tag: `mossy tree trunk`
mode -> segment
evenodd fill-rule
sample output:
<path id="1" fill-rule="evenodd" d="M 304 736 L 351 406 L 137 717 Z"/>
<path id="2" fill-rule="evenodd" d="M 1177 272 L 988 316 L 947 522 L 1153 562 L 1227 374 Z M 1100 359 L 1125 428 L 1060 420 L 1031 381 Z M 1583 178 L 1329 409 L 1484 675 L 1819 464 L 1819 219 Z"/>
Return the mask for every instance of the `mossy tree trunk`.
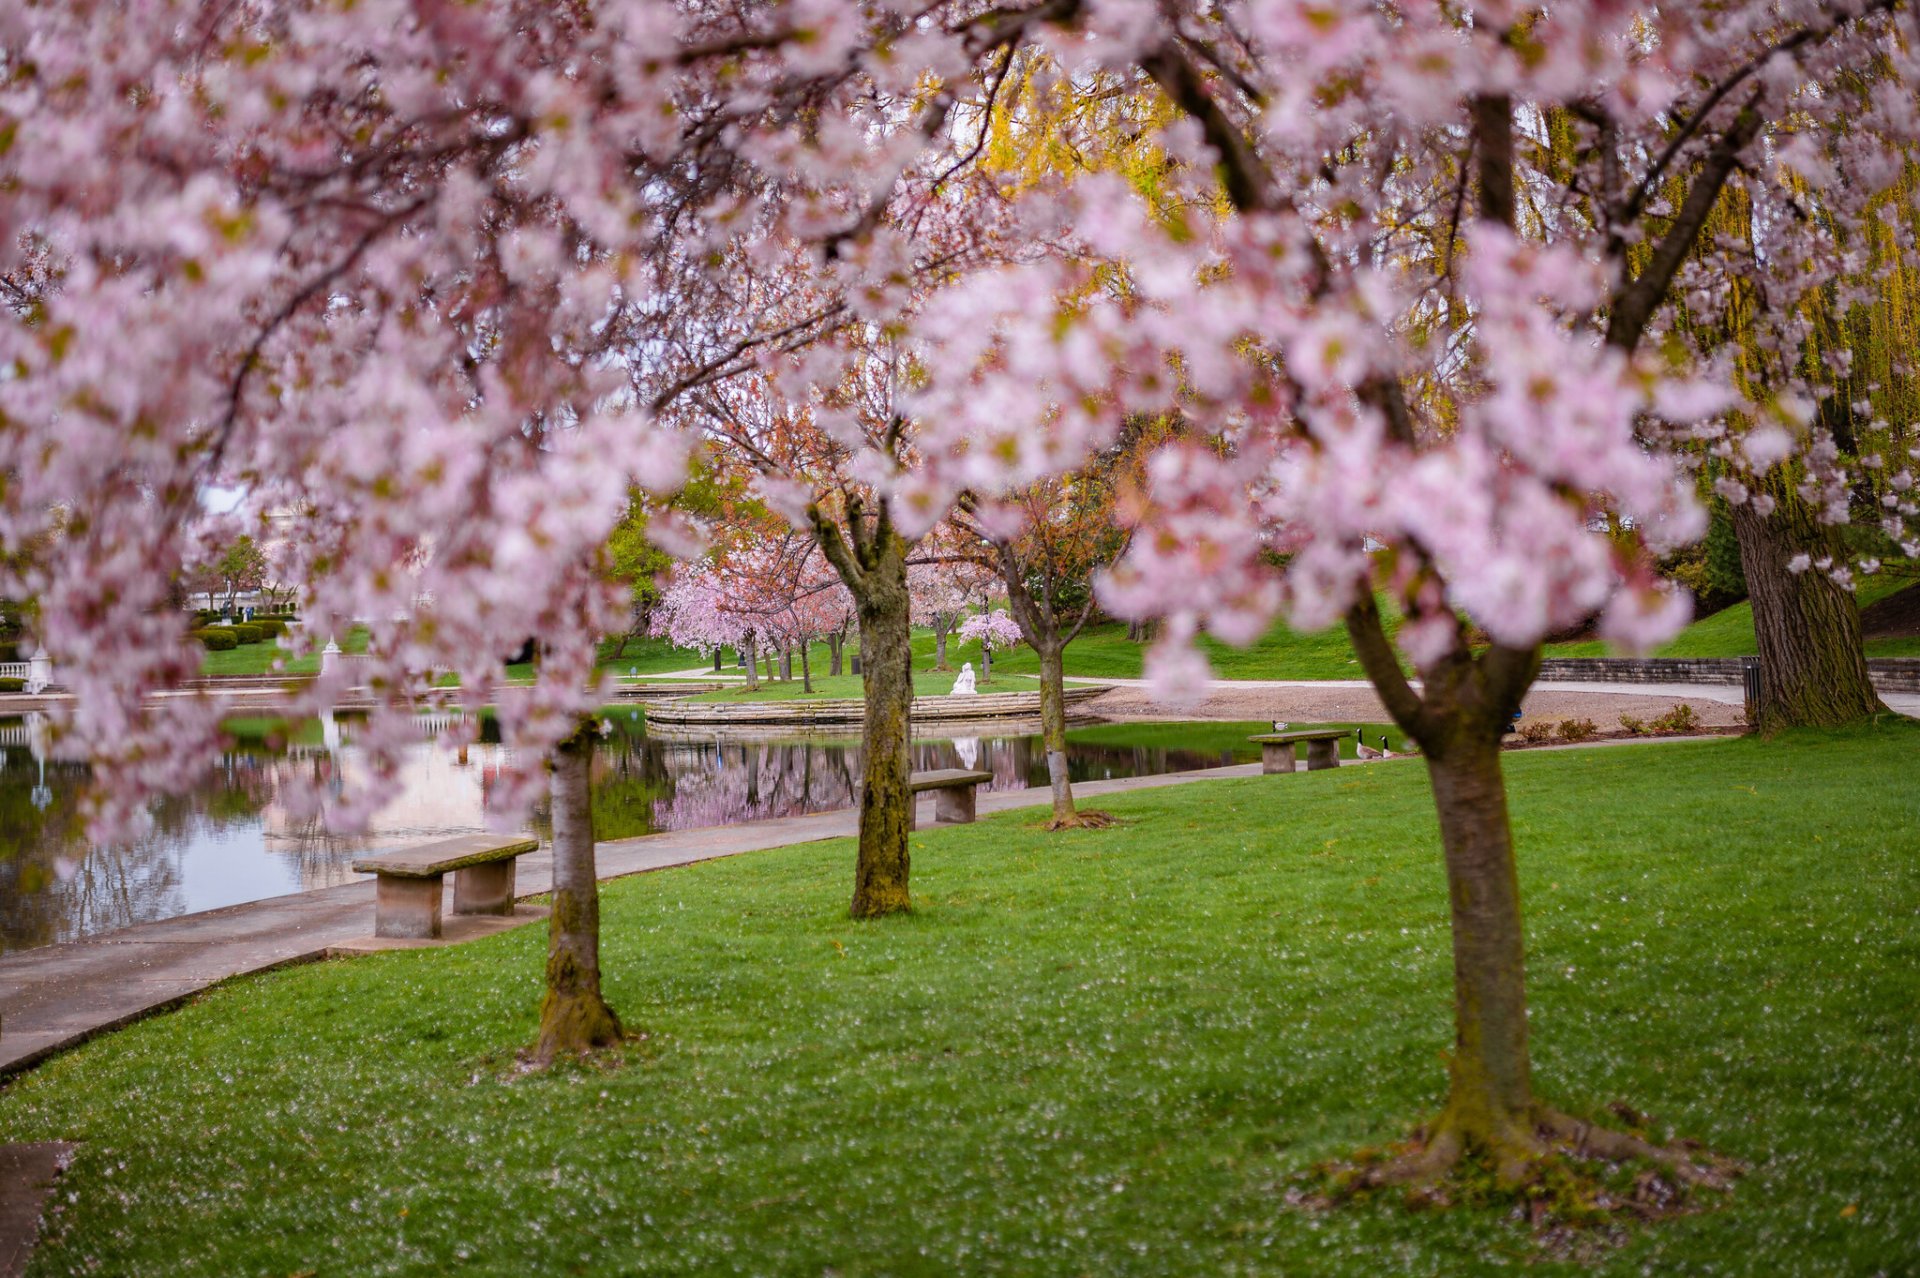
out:
<path id="1" fill-rule="evenodd" d="M 744 667 L 746 678 L 745 686 L 750 692 L 759 688 L 757 640 L 753 635 L 749 634 L 744 641 L 743 654 L 745 658 Z"/>
<path id="2" fill-rule="evenodd" d="M 809 651 L 809 643 L 803 641 L 799 647 L 799 652 L 802 672 L 803 692 L 810 695 L 813 691 L 811 681 Z"/>
<path id="3" fill-rule="evenodd" d="M 1731 515 L 1751 604 L 1761 672 L 1761 695 L 1754 727 L 1766 733 L 1797 726 L 1837 726 L 1887 711 L 1872 686 L 1866 662 L 1862 624 L 1853 594 L 1816 568 L 1794 574 L 1786 567 L 1797 553 L 1817 558 L 1841 554 L 1835 530 L 1819 523 L 1815 510 L 1794 491 L 1791 480 L 1776 475 L 1761 487 L 1776 501 L 1771 515 L 1757 515 L 1750 501 L 1732 506 Z"/>
<path id="4" fill-rule="evenodd" d="M 843 672 L 843 653 L 844 637 L 838 632 L 827 635 L 830 657 L 830 666 L 829 675 L 834 676 L 840 676 Z"/>
<path id="5" fill-rule="evenodd" d="M 1542 1148 L 1535 1134 L 1540 1114 L 1532 1093 L 1527 1023 L 1523 923 L 1517 869 L 1499 753 L 1500 739 L 1538 669 L 1540 650 L 1496 647 L 1475 656 L 1462 635 L 1452 655 L 1428 671 L 1418 694 L 1405 679 L 1370 594 L 1348 614 L 1348 630 L 1362 664 L 1396 722 L 1421 748 L 1434 791 L 1449 893 L 1454 971 L 1455 1048 L 1449 1060 L 1449 1095 L 1440 1117 L 1428 1131 L 1428 1149 L 1436 1164 L 1449 1164 L 1470 1148 L 1489 1152 L 1505 1178 L 1520 1179 Z"/>
<path id="6" fill-rule="evenodd" d="M 945 614 L 936 615 L 934 622 L 935 638 L 935 659 L 934 670 L 944 672 L 950 669 L 947 659 L 947 640 L 951 626 Z"/>
<path id="7" fill-rule="evenodd" d="M 859 630 L 864 702 L 862 741 L 864 776 L 860 791 L 860 821 L 852 916 L 866 919 L 904 911 L 911 908 L 908 839 L 912 814 L 909 749 L 912 690 L 910 608 L 907 580 L 908 541 L 896 532 L 884 501 L 870 519 L 858 498 L 848 498 L 844 528 L 816 506 L 809 510 L 819 544 L 855 601 Z"/>
<path id="8" fill-rule="evenodd" d="M 1056 826 L 1070 824 L 1077 815 L 1067 765 L 1065 708 L 1063 674 L 1063 654 L 1057 645 L 1039 649 L 1042 736 L 1051 790 L 1052 821 Z"/>
<path id="9" fill-rule="evenodd" d="M 585 1052 L 620 1040 L 621 1022 L 602 997 L 599 958 L 599 905 L 590 781 L 593 746 L 592 728 L 585 727 L 558 747 L 550 763 L 553 875 L 546 982 L 534 1059 L 544 1064 L 563 1054 Z"/>

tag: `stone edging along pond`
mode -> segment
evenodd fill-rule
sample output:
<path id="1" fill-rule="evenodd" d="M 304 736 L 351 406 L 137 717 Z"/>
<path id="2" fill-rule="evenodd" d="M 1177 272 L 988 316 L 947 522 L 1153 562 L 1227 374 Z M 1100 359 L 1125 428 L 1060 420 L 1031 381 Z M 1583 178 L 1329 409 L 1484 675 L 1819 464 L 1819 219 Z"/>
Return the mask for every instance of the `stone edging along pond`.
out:
<path id="1" fill-rule="evenodd" d="M 1545 658 L 1541 663 L 1539 682 L 1586 681 L 1633 683 L 1689 683 L 1739 685 L 1743 679 L 1743 666 L 1754 658 Z M 1869 658 L 1867 664 L 1873 686 L 1880 692 L 1920 692 L 1920 658 Z"/>
<path id="2" fill-rule="evenodd" d="M 859 725 L 864 715 L 864 701 L 856 699 L 827 699 L 815 701 L 793 700 L 759 703 L 692 703 L 676 700 L 648 707 L 647 718 L 651 724 L 776 725 L 832 724 Z M 916 723 L 1032 718 L 1041 711 L 1038 690 L 1012 693 L 924 696 L 913 699 L 910 718 Z M 1105 685 L 1067 687 L 1064 700 L 1068 708 L 1109 691 Z"/>

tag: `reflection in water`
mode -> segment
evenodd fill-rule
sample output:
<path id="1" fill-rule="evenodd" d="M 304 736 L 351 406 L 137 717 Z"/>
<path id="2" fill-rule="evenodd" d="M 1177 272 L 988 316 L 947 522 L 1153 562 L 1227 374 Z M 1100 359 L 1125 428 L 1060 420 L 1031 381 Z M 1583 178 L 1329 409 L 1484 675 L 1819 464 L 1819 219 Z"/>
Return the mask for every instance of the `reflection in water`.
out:
<path id="1" fill-rule="evenodd" d="M 349 881 L 353 857 L 421 839 L 483 829 L 486 795 L 509 758 L 489 721 L 478 744 L 455 756 L 430 742 L 432 723 L 402 763 L 402 791 L 366 834 L 340 837 L 312 820 L 295 820 L 278 797 L 287 783 L 351 784 L 364 761 L 351 744 L 352 723 L 308 723 L 288 740 L 242 735 L 195 790 L 155 801 L 151 834 L 131 846 L 95 847 L 82 836 L 78 805 L 90 778 L 86 766 L 47 758 L 42 722 L 0 718 L 0 951 L 37 946 L 185 913 Z M 862 768 L 857 740 L 750 741 L 650 738 L 637 714 L 618 713 L 596 753 L 593 790 L 597 834 L 604 839 L 851 808 Z M 1035 735 L 916 742 L 911 750 L 914 769 L 968 766 L 993 773 L 993 790 L 1046 784 L 1044 754 Z M 1098 744 L 1070 741 L 1069 766 L 1074 781 L 1195 769 L 1247 758 L 1214 743 L 1188 748 L 1115 743 L 1109 727 Z M 530 825 L 544 837 L 547 816 L 536 811 Z"/>

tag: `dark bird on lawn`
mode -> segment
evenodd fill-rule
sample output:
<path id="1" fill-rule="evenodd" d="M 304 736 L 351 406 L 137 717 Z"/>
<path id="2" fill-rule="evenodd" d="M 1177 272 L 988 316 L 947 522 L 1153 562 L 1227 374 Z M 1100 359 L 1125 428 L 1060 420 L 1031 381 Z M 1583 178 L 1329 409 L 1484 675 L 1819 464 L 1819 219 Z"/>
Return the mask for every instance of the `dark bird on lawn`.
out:
<path id="1" fill-rule="evenodd" d="M 1372 760 L 1384 757 L 1382 752 L 1366 744 L 1363 733 L 1360 729 L 1356 729 L 1356 738 L 1357 742 L 1356 755 L 1361 760 Z"/>
<path id="2" fill-rule="evenodd" d="M 1381 752 L 1380 757 L 1388 759 L 1397 758 L 1402 756 L 1391 750 L 1386 735 L 1382 733 L 1381 740 Z"/>

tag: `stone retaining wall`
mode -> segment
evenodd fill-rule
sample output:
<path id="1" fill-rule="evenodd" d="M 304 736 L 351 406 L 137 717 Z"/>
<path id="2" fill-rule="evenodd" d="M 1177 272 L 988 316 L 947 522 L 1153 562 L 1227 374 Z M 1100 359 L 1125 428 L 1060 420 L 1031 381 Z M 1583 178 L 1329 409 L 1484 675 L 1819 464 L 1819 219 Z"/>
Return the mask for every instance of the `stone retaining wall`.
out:
<path id="1" fill-rule="evenodd" d="M 1548 658 L 1541 662 L 1540 682 L 1573 681 L 1615 682 L 1637 684 L 1680 683 L 1739 685 L 1743 682 L 1742 666 L 1749 658 Z M 1867 662 L 1875 689 L 1882 692 L 1920 693 L 1920 658 L 1878 658 Z"/>

